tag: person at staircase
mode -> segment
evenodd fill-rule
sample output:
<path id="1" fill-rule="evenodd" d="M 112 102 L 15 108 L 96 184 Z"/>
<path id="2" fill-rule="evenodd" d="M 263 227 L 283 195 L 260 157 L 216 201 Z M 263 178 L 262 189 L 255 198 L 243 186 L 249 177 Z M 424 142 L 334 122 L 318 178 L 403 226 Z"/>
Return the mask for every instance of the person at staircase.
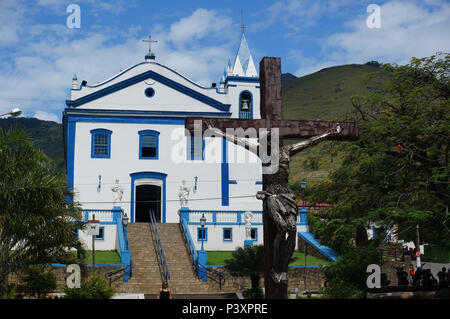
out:
<path id="1" fill-rule="evenodd" d="M 172 299 L 172 295 L 170 289 L 169 287 L 168 289 L 168 282 L 165 280 L 162 284 L 162 288 L 160 288 L 159 295 L 158 293 L 157 299 Z"/>

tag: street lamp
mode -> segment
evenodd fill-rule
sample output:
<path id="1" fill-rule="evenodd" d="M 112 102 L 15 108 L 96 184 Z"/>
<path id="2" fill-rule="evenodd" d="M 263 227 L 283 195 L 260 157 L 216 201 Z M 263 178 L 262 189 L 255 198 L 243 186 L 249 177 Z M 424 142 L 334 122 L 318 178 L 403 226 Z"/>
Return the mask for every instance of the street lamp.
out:
<path id="1" fill-rule="evenodd" d="M 206 224 L 206 219 L 204 215 L 204 213 L 202 213 L 202 217 L 200 219 L 200 223 L 202 231 L 201 234 L 202 235 L 201 238 L 201 250 L 203 253 L 204 249 L 204 236 L 205 238 L 204 228 Z"/>
<path id="2" fill-rule="evenodd" d="M 306 185 L 306 181 L 303 180 L 300 185 L 301 186 L 302 194 L 302 208 L 305 208 L 305 195 Z"/>
<path id="3" fill-rule="evenodd" d="M 15 117 L 19 116 L 22 112 L 20 109 L 16 108 L 12 109 L 11 111 L 0 115 L 0 117 L 7 115 L 11 115 L 11 116 Z"/>

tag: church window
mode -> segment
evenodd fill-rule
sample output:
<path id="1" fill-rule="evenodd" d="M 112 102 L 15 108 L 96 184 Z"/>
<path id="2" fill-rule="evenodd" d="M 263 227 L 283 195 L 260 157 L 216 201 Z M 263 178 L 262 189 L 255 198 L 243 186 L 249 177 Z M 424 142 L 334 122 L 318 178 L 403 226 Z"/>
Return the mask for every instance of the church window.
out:
<path id="1" fill-rule="evenodd" d="M 251 231 L 250 235 L 252 240 L 258 241 L 256 240 L 258 240 L 258 229 L 256 228 L 252 228 Z"/>
<path id="2" fill-rule="evenodd" d="M 187 147 L 188 153 L 188 159 L 191 160 L 204 160 L 204 153 L 205 141 L 203 137 L 201 136 L 192 136 L 188 137 L 188 143 Z"/>
<path id="3" fill-rule="evenodd" d="M 158 152 L 159 140 L 159 132 L 152 130 L 146 130 L 142 131 L 139 131 L 139 159 L 158 159 L 159 151 Z"/>
<path id="4" fill-rule="evenodd" d="M 205 227 L 203 228 L 197 228 L 197 240 L 201 242 L 203 237 L 203 241 L 207 241 L 207 228 Z"/>
<path id="5" fill-rule="evenodd" d="M 244 91 L 240 94 L 239 103 L 239 118 L 247 119 L 251 119 L 253 118 L 252 113 L 252 96 L 250 92 L 248 91 Z"/>
<path id="6" fill-rule="evenodd" d="M 111 140 L 111 135 L 112 131 L 104 129 L 96 129 L 91 131 L 91 158 L 110 158 Z"/>
<path id="7" fill-rule="evenodd" d="M 99 234 L 97 235 L 95 235 L 95 240 L 102 240 L 106 239 L 104 237 L 104 227 L 99 227 Z"/>
<path id="8" fill-rule="evenodd" d="M 224 228 L 223 231 L 223 241 L 232 241 L 232 228 Z"/>
<path id="9" fill-rule="evenodd" d="M 155 93 L 155 90 L 152 88 L 147 88 L 145 91 L 145 95 L 148 97 L 153 97 Z"/>

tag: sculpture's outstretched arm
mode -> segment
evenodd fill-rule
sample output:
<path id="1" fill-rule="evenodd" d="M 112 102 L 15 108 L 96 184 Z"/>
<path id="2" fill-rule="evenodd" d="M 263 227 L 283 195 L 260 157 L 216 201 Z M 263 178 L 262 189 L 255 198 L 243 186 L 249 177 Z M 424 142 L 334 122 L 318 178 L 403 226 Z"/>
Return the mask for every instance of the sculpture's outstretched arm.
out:
<path id="1" fill-rule="evenodd" d="M 258 144 L 256 144 L 250 143 L 247 139 L 239 137 L 235 135 L 228 134 L 223 132 L 219 129 L 214 127 L 208 123 L 207 124 L 208 130 L 212 133 L 214 133 L 210 135 L 220 136 L 233 143 L 244 147 L 253 153 L 257 155 L 258 155 Z"/>
<path id="2" fill-rule="evenodd" d="M 328 139 L 341 133 L 342 129 L 338 124 L 336 127 L 325 133 L 310 138 L 304 141 L 298 143 L 285 146 L 283 148 L 287 150 L 288 151 L 290 156 L 292 156 L 305 149 L 318 144 L 319 143 Z"/>

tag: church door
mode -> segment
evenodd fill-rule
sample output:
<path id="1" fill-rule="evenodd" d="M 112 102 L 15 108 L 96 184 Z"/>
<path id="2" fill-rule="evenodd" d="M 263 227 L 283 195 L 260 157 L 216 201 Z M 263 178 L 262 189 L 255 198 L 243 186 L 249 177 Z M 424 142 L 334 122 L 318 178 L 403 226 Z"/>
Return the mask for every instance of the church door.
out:
<path id="1" fill-rule="evenodd" d="M 135 204 L 136 202 L 135 215 L 135 222 L 150 222 L 149 211 L 152 210 L 155 215 L 156 222 L 161 222 L 161 187 L 156 185 L 137 185 L 136 188 L 136 197 Z"/>

